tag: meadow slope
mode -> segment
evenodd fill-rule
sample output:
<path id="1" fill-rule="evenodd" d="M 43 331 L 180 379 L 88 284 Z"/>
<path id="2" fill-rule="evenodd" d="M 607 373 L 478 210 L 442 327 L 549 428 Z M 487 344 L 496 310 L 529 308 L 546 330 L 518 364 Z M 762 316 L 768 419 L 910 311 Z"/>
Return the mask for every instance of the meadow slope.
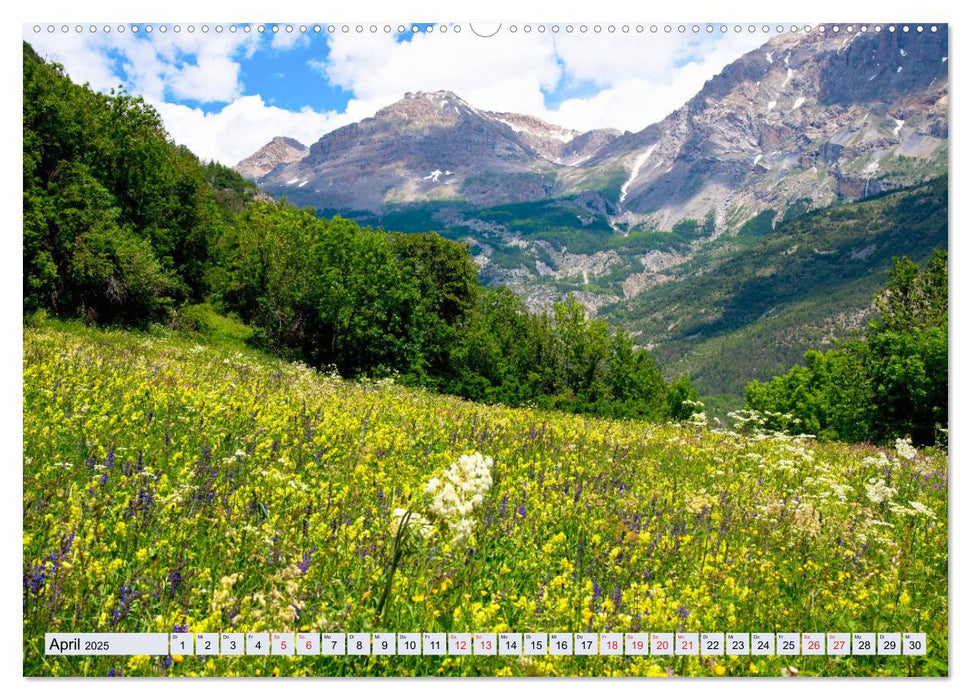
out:
<path id="1" fill-rule="evenodd" d="M 48 323 L 24 328 L 23 559 L 24 674 L 35 675 L 946 675 L 948 646 L 947 557 L 947 453 L 817 442 L 811 439 L 732 432 L 703 425 L 650 424 L 476 404 L 384 383 L 351 383 L 256 353 L 168 332 L 142 334 Z M 923 657 L 365 657 L 44 657 L 44 631 L 174 631 L 198 631 L 848 631 L 924 631 L 931 651 Z M 442 536 L 406 540 L 383 623 L 376 614 L 394 544 L 395 508 L 423 507 L 426 482 L 472 451 L 493 458 L 492 484 L 475 510 L 472 536 L 456 547 Z"/>

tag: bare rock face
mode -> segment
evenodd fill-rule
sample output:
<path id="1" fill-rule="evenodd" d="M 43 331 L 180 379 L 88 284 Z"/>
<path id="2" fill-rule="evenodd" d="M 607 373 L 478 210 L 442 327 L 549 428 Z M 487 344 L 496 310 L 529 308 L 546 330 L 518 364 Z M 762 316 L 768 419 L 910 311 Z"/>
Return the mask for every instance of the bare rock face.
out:
<path id="1" fill-rule="evenodd" d="M 886 101 L 912 93 L 922 92 L 933 83 L 946 83 L 948 78 L 947 62 L 947 26 L 932 32 L 903 31 L 857 34 L 852 41 L 842 43 L 819 69 L 819 100 L 824 104 L 849 105 L 872 101 Z"/>
<path id="2" fill-rule="evenodd" d="M 484 115 L 507 125 L 515 132 L 519 140 L 539 156 L 557 165 L 577 165 L 593 155 L 603 146 L 622 132 L 612 129 L 598 129 L 586 132 L 581 132 L 551 124 L 531 116 L 512 113 L 503 113 L 485 112 Z"/>
<path id="3" fill-rule="evenodd" d="M 294 162 L 300 160 L 308 155 L 309 149 L 298 141 L 288 137 L 276 137 L 251 156 L 239 162 L 234 168 L 243 177 L 252 180 L 258 180 L 269 173 L 280 165 Z"/>
<path id="4" fill-rule="evenodd" d="M 685 105 L 658 124 L 609 144 L 584 165 L 626 170 L 623 207 L 655 227 L 667 229 L 684 218 L 701 219 L 714 212 L 720 230 L 735 228 L 762 210 L 775 209 L 780 215 L 797 200 L 810 199 L 816 207 L 828 204 L 838 197 L 858 198 L 941 174 L 947 169 L 947 116 L 948 96 L 947 27 L 932 33 L 877 32 L 836 35 L 830 32 L 781 36 L 730 64 Z"/>

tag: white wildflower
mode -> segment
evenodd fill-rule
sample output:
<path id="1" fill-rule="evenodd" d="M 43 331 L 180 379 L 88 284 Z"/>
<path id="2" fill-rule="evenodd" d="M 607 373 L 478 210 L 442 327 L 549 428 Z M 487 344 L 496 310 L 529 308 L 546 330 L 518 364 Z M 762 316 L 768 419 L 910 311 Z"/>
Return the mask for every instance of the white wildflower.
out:
<path id="1" fill-rule="evenodd" d="M 885 469 L 890 468 L 892 464 L 885 454 L 881 452 L 877 457 L 868 456 L 863 458 L 862 463 L 865 465 L 878 469 Z"/>
<path id="2" fill-rule="evenodd" d="M 703 427 L 707 425 L 708 419 L 704 412 L 697 412 L 692 414 L 688 421 L 689 424 Z"/>
<path id="3" fill-rule="evenodd" d="M 901 505 L 896 503 L 891 503 L 889 506 L 890 511 L 895 515 L 905 517 L 916 515 L 917 511 L 913 509 Z"/>
<path id="4" fill-rule="evenodd" d="M 842 484 L 835 484 L 830 485 L 830 491 L 839 501 L 846 501 L 848 493 L 852 493 L 853 489 L 850 485 Z"/>
<path id="5" fill-rule="evenodd" d="M 872 526 L 873 527 L 888 527 L 892 528 L 893 526 L 892 524 L 884 521 L 876 520 L 869 520 L 865 523 L 868 527 Z"/>
<path id="6" fill-rule="evenodd" d="M 419 513 L 412 512 L 408 520 L 408 527 L 412 528 L 420 534 L 423 538 L 428 539 L 434 534 L 434 529 L 431 523 Z M 408 511 L 402 508 L 396 508 L 392 513 L 392 520 L 390 528 L 390 533 L 396 537 L 402 520 Z"/>
<path id="7" fill-rule="evenodd" d="M 704 509 L 714 507 L 718 502 L 718 497 L 707 493 L 705 489 L 701 489 L 699 492 L 690 494 L 686 497 L 685 509 L 688 513 L 695 514 L 701 513 Z"/>
<path id="8" fill-rule="evenodd" d="M 908 460 L 914 460 L 917 456 L 917 450 L 912 446 L 910 436 L 905 439 L 898 438 L 895 443 L 895 449 L 897 454 L 901 459 Z"/>
<path id="9" fill-rule="evenodd" d="M 749 410 L 733 411 L 728 413 L 728 417 L 733 420 L 735 429 L 744 432 L 763 427 L 766 422 L 765 418 L 760 412 Z"/>
<path id="10" fill-rule="evenodd" d="M 469 516 L 483 503 L 485 495 L 493 483 L 492 472 L 493 460 L 477 452 L 471 455 L 463 455 L 445 471 L 443 478 L 432 477 L 424 487 L 424 492 L 433 498 L 426 511 L 431 519 L 445 526 L 452 535 L 452 545 L 456 546 L 462 543 L 471 535 L 474 522 Z"/>
<path id="11" fill-rule="evenodd" d="M 453 546 L 461 543 L 468 539 L 472 532 L 474 522 L 473 520 L 464 518 L 455 523 L 452 527 L 453 537 Z"/>
<path id="12" fill-rule="evenodd" d="M 812 503 L 804 502 L 798 505 L 793 514 L 793 528 L 798 531 L 810 536 L 815 536 L 819 534 L 821 530 L 821 521 L 819 513 L 815 508 Z"/>
<path id="13" fill-rule="evenodd" d="M 869 479 L 865 487 L 867 497 L 873 504 L 881 504 L 897 493 L 895 488 L 888 486 L 885 481 L 875 478 Z"/>
<path id="14" fill-rule="evenodd" d="M 936 519 L 936 517 L 931 509 L 922 503 L 918 501 L 909 501 L 910 506 L 912 507 L 915 513 L 929 517 L 932 519 Z"/>

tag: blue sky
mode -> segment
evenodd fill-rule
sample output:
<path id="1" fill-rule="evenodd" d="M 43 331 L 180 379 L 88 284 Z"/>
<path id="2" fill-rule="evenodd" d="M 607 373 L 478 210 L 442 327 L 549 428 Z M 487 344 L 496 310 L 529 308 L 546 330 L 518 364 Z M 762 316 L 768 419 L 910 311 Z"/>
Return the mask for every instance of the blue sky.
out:
<path id="1" fill-rule="evenodd" d="M 73 79 L 103 91 L 119 85 L 155 105 L 173 139 L 188 146 L 201 157 L 234 164 L 275 136 L 288 135 L 308 144 L 332 129 L 373 115 L 377 110 L 401 98 L 406 91 L 450 89 L 476 108 L 529 114 L 578 131 L 605 126 L 635 131 L 661 119 L 686 101 L 729 62 L 775 35 L 712 31 L 664 33 L 662 25 L 653 33 L 650 25 L 568 25 L 324 24 L 235 25 L 221 24 L 173 25 L 137 25 L 139 31 L 98 28 L 48 32 L 48 25 L 25 24 L 22 35 L 43 55 L 62 63 Z"/>

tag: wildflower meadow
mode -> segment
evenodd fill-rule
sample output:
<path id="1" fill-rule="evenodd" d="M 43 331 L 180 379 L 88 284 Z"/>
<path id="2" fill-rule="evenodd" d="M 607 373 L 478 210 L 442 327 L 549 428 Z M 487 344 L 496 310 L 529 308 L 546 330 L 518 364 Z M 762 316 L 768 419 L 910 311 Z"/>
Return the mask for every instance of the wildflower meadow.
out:
<path id="1" fill-rule="evenodd" d="M 851 445 L 772 433 L 740 415 L 736 426 L 715 426 L 700 414 L 682 423 L 651 423 L 482 405 L 380 381 L 351 382 L 242 348 L 210 345 L 174 332 L 133 333 L 50 323 L 24 329 L 23 604 L 25 675 L 218 676 L 504 676 L 509 675 L 864 676 L 947 675 L 948 650 L 947 452 L 899 441 L 895 446 Z M 570 656 L 267 656 L 54 657 L 43 654 L 45 632 L 300 631 L 333 632 L 679 632 L 926 632 L 929 652 L 922 656 L 738 656 L 696 657 Z"/>

